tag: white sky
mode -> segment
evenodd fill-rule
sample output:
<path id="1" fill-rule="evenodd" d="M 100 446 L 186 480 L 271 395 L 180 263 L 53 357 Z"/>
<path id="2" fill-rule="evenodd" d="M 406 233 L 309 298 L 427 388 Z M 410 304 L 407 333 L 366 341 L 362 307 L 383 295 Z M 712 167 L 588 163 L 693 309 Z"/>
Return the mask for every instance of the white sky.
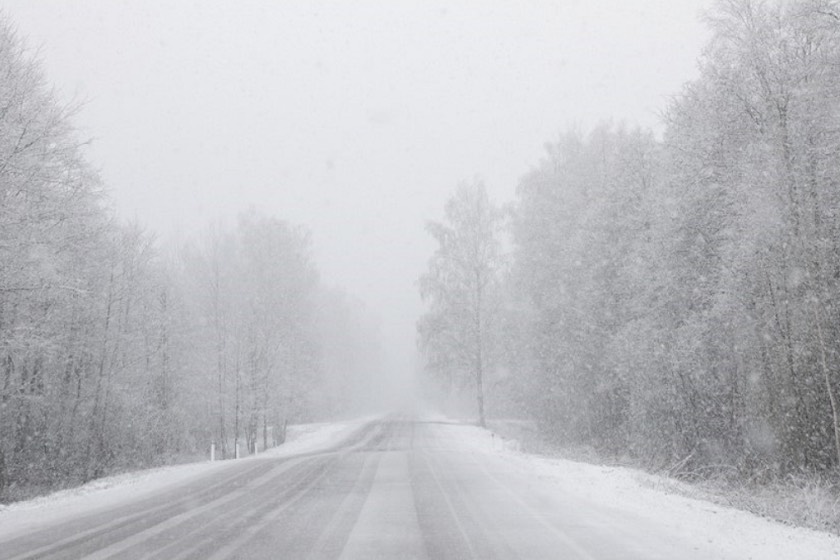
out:
<path id="1" fill-rule="evenodd" d="M 118 212 L 165 236 L 188 236 L 218 218 L 232 217 L 250 207 L 309 227 L 314 235 L 317 260 L 325 282 L 346 288 L 379 313 L 393 365 L 407 372 L 411 365 L 415 320 L 423 309 L 415 285 L 434 247 L 424 230 L 425 220 L 439 218 L 446 198 L 459 181 L 481 175 L 498 202 L 511 200 L 518 178 L 542 157 L 543 146 L 571 124 L 587 128 L 606 118 L 657 127 L 657 114 L 685 82 L 696 77 L 696 62 L 707 36 L 698 16 L 711 0 L 396 1 L 160 0 L 0 0 L 0 6 L 31 45 L 40 48 L 49 79 L 63 98 L 87 101 L 75 123 L 94 141 L 90 155 L 107 184 Z"/>

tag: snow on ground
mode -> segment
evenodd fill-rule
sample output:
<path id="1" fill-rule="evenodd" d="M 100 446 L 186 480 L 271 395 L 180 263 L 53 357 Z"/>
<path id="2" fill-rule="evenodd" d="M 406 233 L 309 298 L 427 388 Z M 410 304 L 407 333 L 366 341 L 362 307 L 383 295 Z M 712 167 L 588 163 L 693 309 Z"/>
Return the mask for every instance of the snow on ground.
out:
<path id="1" fill-rule="evenodd" d="M 454 448 L 486 453 L 524 473 L 532 480 L 538 479 L 546 482 L 545 487 L 556 489 L 561 498 L 570 495 L 594 504 L 602 504 L 644 521 L 685 542 L 702 543 L 704 547 L 720 551 L 715 557 L 720 559 L 803 560 L 839 559 L 840 555 L 840 538 L 831 534 L 790 526 L 743 511 L 683 495 L 691 488 L 681 489 L 680 494 L 669 493 L 681 482 L 628 468 L 600 466 L 521 453 L 517 443 L 472 425 L 453 425 L 447 428 L 449 444 Z"/>
<path id="2" fill-rule="evenodd" d="M 281 457 L 320 449 L 331 446 L 341 441 L 362 425 L 376 420 L 379 416 L 370 416 L 350 421 L 293 425 L 287 426 L 287 441 L 282 445 L 258 454 L 258 457 Z"/>
<path id="3" fill-rule="evenodd" d="M 17 534 L 78 515 L 91 513 L 164 491 L 209 473 L 231 468 L 238 461 L 203 462 L 170 466 L 121 474 L 96 480 L 79 487 L 58 492 L 30 500 L 0 506 L 0 540 L 7 540 Z M 280 457 L 319 450 L 336 444 L 366 423 L 372 421 L 373 417 L 341 422 L 288 425 L 286 443 L 258 455 L 244 458 L 239 461 L 273 457 Z"/>

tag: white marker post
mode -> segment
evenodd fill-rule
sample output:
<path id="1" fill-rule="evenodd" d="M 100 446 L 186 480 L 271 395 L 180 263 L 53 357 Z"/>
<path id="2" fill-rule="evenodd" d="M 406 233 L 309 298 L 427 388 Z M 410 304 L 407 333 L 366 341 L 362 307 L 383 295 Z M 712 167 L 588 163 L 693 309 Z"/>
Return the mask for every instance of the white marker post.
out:
<path id="1" fill-rule="evenodd" d="M 239 459 L 240 457 L 239 445 L 238 441 L 235 445 L 235 459 Z"/>
<path id="2" fill-rule="evenodd" d="M 215 442 L 211 443 L 210 454 L 210 461 L 213 462 L 215 461 Z"/>

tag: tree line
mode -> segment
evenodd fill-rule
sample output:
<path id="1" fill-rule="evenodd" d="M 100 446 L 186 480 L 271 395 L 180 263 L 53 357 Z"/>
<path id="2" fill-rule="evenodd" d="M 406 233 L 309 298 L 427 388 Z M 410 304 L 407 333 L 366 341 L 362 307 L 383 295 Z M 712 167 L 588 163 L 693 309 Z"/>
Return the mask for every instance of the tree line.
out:
<path id="1" fill-rule="evenodd" d="M 377 325 L 360 302 L 321 283 L 312 257 L 310 234 L 305 229 L 253 211 L 242 214 L 235 225 L 215 225 L 183 245 L 159 243 L 137 226 L 120 222 L 109 208 L 101 180 L 88 162 L 72 121 L 74 107 L 61 104 L 49 88 L 39 63 L 7 22 L 0 22 L 0 405 L 0 503 L 123 470 L 206 456 L 212 441 L 223 458 L 281 442 L 285 422 L 349 412 L 364 396 L 378 365 Z"/>
<path id="2" fill-rule="evenodd" d="M 510 249 L 493 256 L 494 281 L 500 285 L 483 305 L 504 310 L 488 325 L 483 386 L 497 387 L 498 398 L 513 402 L 537 420 L 543 432 L 564 445 L 594 447 L 599 453 L 691 475 L 780 476 L 795 472 L 828 472 L 840 466 L 840 125 L 840 5 L 832 0 L 760 1 L 724 0 L 707 17 L 712 36 L 699 62 L 699 76 L 673 98 L 663 116 L 664 132 L 660 140 L 649 130 L 606 123 L 585 134 L 573 129 L 548 145 L 542 160 L 519 182 L 515 203 L 504 213 L 505 235 L 494 239 Z M 431 308 L 420 324 L 419 335 L 429 371 L 454 372 L 473 389 L 475 373 L 460 362 L 439 323 L 460 320 L 453 310 L 465 304 L 457 277 L 437 279 L 438 295 L 424 287 Z M 462 185 L 449 204 L 469 208 L 487 195 L 481 182 Z M 441 242 L 439 248 L 449 265 L 466 273 L 471 267 Z M 464 232 L 462 227 L 447 206 L 445 223 Z M 435 276 L 440 255 L 434 256 L 429 273 Z M 501 211 L 490 203 L 485 218 Z"/>

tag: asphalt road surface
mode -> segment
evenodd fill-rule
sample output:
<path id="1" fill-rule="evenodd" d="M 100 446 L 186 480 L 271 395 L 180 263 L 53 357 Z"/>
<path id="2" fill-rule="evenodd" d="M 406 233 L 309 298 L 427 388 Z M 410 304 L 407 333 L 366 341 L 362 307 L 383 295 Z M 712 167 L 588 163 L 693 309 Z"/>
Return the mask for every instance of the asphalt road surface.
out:
<path id="1" fill-rule="evenodd" d="M 498 559 L 519 558 L 573 559 L 694 558 L 703 555 L 637 521 L 609 508 L 562 498 L 489 453 L 465 448 L 457 438 L 457 427 L 443 422 L 391 418 L 367 424 L 338 446 L 318 452 L 283 458 L 253 458 L 190 481 L 164 494 L 138 498 L 115 508 L 42 528 L 0 544 L 0 559 L 107 558 L 209 559 L 238 558 L 305 559 Z"/>

